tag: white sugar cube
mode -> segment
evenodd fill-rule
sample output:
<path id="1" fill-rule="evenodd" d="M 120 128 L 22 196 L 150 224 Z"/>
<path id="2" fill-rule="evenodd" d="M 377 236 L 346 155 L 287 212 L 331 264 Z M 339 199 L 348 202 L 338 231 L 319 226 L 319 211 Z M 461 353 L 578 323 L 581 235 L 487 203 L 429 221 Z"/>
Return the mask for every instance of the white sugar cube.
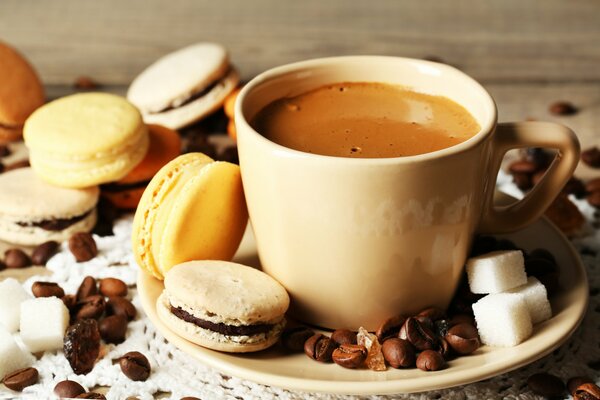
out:
<path id="1" fill-rule="evenodd" d="M 69 314 L 68 310 L 60 298 L 53 297 L 46 298 L 36 298 L 27 300 L 21 304 L 20 332 L 22 340 L 30 351 L 34 352 L 57 349 L 63 347 L 63 338 L 69 322 Z"/>
<path id="2" fill-rule="evenodd" d="M 524 260 L 522 252 L 517 250 L 511 250 L 509 251 L 497 251 L 489 253 L 469 259 L 466 264 L 469 286 L 472 293 L 480 294 L 499 293 L 528 283 L 524 265 Z"/>
<path id="3" fill-rule="evenodd" d="M 28 353 L 22 350 L 15 341 L 11 333 L 1 327 L 0 328 L 0 380 L 7 374 L 22 368 L 25 368 L 31 365 L 33 361 L 33 357 Z"/>
<path id="4" fill-rule="evenodd" d="M 500 293 L 487 295 L 472 305 L 478 331 L 482 343 L 492 346 L 497 346 L 506 347 L 515 346 L 529 337 L 532 333 L 532 324 L 531 319 L 524 295 L 513 293 Z"/>
<path id="5" fill-rule="evenodd" d="M 507 292 L 512 293 L 517 293 L 524 296 L 531 318 L 533 324 L 547 320 L 552 316 L 551 306 L 547 296 L 547 292 L 545 286 L 534 277 L 529 277 L 526 284 L 510 290 Z"/>
<path id="6" fill-rule="evenodd" d="M 18 281 L 12 278 L 8 278 L 0 282 L 0 325 L 10 332 L 15 332 L 19 329 L 20 313 L 20 304 L 31 297 L 24 289 Z"/>

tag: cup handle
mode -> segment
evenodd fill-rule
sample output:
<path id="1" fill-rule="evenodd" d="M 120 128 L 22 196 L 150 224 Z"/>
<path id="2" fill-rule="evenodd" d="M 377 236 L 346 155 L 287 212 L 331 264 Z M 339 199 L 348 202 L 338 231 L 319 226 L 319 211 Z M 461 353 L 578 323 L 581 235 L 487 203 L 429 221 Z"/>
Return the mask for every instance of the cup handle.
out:
<path id="1" fill-rule="evenodd" d="M 580 148 L 579 142 L 574 132 L 566 126 L 550 122 L 531 121 L 531 122 L 498 123 L 492 142 L 491 177 L 484 204 L 482 219 L 477 230 L 480 233 L 503 233 L 517 230 L 531 223 L 541 216 L 550 205 L 573 174 L 579 160 Z M 511 149 L 525 147 L 542 147 L 558 149 L 558 152 L 543 178 L 520 200 L 507 206 L 501 207 L 494 205 L 494 191 L 496 179 L 504 154 Z"/>

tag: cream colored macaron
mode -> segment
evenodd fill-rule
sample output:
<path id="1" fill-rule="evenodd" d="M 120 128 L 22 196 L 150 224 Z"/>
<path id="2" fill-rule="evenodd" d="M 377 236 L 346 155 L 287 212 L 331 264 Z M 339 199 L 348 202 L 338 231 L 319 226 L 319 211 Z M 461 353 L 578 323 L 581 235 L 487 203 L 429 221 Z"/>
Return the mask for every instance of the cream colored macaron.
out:
<path id="1" fill-rule="evenodd" d="M 186 261 L 206 259 L 229 260 L 233 257 L 241 241 L 248 219 L 239 166 L 225 162 L 216 162 L 202 153 L 189 153 L 180 156 L 168 163 L 153 177 L 143 194 L 135 214 L 132 233 L 133 252 L 138 265 L 154 275 L 157 279 L 162 279 L 169 269 L 175 265 Z"/>
<path id="2" fill-rule="evenodd" d="M 145 157 L 149 144 L 148 131 L 138 110 L 123 97 L 105 93 L 83 93 L 60 98 L 37 109 L 27 120 L 24 126 L 24 136 L 25 142 L 30 151 L 30 160 L 32 168 L 43 180 L 54 185 L 72 188 L 82 188 L 119 180 L 129 172 Z"/>
<path id="3" fill-rule="evenodd" d="M 284 315 L 289 306 L 289 296 L 281 284 L 263 272 L 247 266 L 230 262 L 205 260 L 186 262 L 173 267 L 167 274 L 165 280 L 165 289 L 157 301 L 157 312 L 162 321 L 173 331 L 184 338 L 201 346 L 220 351 L 231 352 L 250 352 L 262 350 L 274 344 L 278 339 L 285 325 Z"/>

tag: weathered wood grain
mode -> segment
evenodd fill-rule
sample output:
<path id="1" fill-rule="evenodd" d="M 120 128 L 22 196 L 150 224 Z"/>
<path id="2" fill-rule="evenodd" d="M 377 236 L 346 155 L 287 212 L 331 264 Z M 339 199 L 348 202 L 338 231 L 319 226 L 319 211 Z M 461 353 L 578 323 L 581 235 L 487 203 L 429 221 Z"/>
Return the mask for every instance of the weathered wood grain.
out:
<path id="1" fill-rule="evenodd" d="M 90 75 L 101 81 L 112 84 L 126 84 L 142 69 L 162 54 L 195 41 L 217 41 L 230 48 L 232 58 L 246 78 L 275 65 L 308 58 L 346 54 L 383 54 L 419 57 L 434 55 L 460 67 L 468 73 L 485 82 L 546 81 L 579 82 L 600 80 L 600 2 L 593 0 L 510 0 L 496 1 L 464 0 L 450 1 L 428 0 L 405 1 L 395 0 L 351 1 L 341 0 L 305 0 L 296 2 L 276 0 L 171 0 L 112 0 L 92 1 L 70 0 L 37 1 L 31 0 L 1 0 L 0 5 L 0 39 L 12 43 L 23 51 L 39 69 L 45 82 L 52 84 L 70 83 L 79 75 Z"/>

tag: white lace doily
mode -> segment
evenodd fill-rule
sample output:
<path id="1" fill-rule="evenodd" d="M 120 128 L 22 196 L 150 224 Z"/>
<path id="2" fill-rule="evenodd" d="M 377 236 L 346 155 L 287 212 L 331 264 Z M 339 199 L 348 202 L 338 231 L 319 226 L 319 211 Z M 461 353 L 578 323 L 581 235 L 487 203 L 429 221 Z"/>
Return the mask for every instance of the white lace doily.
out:
<path id="1" fill-rule="evenodd" d="M 45 353 L 34 365 L 40 372 L 40 382 L 18 393 L 0 389 L 0 398 L 48 399 L 56 383 L 67 378 L 78 382 L 89 389 L 99 386 L 108 386 L 107 399 L 126 399 L 130 397 L 142 399 L 165 398 L 179 399 L 184 396 L 194 396 L 204 400 L 215 399 L 351 399 L 367 398 L 375 400 L 398 399 L 542 399 L 527 390 L 526 381 L 531 374 L 538 372 L 549 372 L 565 380 L 576 375 L 590 376 L 600 383 L 600 225 L 596 212 L 584 201 L 575 201 L 586 217 L 590 227 L 588 235 L 573 240 L 587 269 L 590 285 L 590 305 L 582 325 L 566 343 L 550 355 L 521 369 L 480 382 L 454 388 L 409 395 L 379 396 L 343 396 L 295 392 L 226 376 L 190 357 L 165 341 L 143 314 L 135 289 L 130 289 L 130 295 L 138 310 L 138 317 L 128 325 L 127 339 L 123 344 L 103 346 L 104 356 L 87 375 L 75 375 L 61 351 Z M 100 255 L 87 263 L 76 263 L 66 247 L 49 261 L 47 268 L 53 274 L 29 278 L 23 286 L 28 290 L 36 279 L 58 282 L 69 293 L 75 293 L 84 276 L 91 275 L 97 278 L 118 277 L 130 285 L 135 285 L 137 270 L 130 249 L 131 216 L 118 221 L 114 229 L 115 237 L 96 237 Z M 152 374 L 146 382 L 134 382 L 125 377 L 113 360 L 125 353 L 136 350 L 145 354 L 152 365 Z M 510 178 L 501 173 L 499 177 L 499 185 L 502 190 L 517 197 L 523 195 L 510 182 Z"/>

